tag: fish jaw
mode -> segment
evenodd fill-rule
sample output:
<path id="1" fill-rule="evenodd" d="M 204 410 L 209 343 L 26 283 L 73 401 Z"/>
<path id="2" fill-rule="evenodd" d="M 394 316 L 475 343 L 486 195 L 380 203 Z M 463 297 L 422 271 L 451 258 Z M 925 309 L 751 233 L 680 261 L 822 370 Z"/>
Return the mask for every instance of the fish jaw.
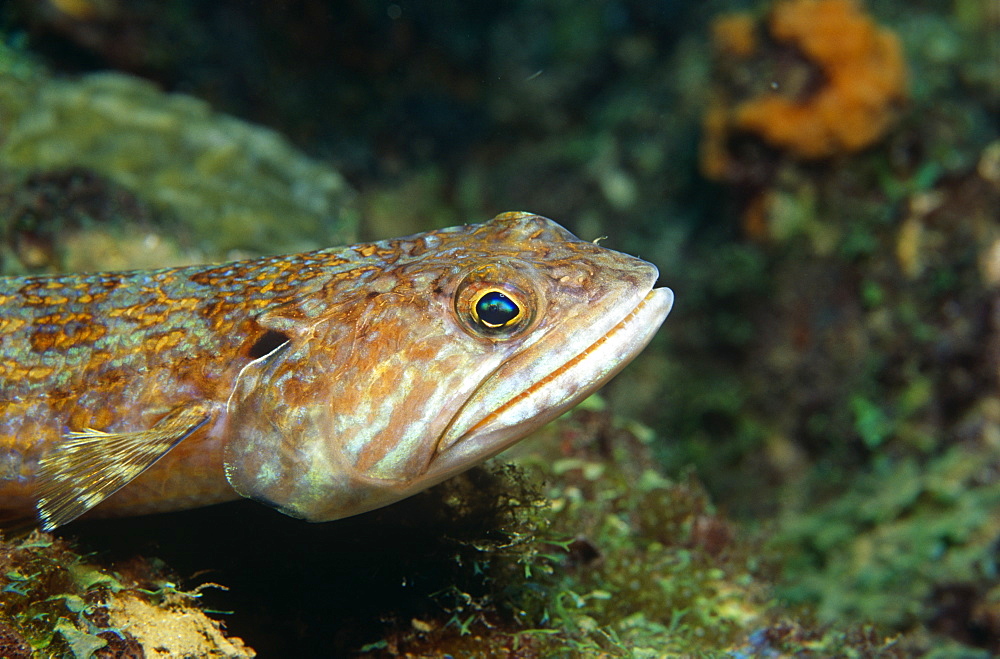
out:
<path id="1" fill-rule="evenodd" d="M 419 492 L 496 454 L 598 389 L 644 348 L 668 314 L 674 296 L 668 288 L 652 289 L 658 273 L 650 263 L 580 240 L 550 220 L 527 214 L 505 214 L 484 225 L 454 229 L 409 239 L 434 246 L 433 255 L 399 260 L 368 283 L 362 296 L 332 289 L 310 300 L 310 308 L 287 308 L 261 317 L 261 326 L 286 332 L 289 344 L 243 369 L 227 409 L 226 477 L 237 493 L 266 503 L 289 515 L 313 521 L 326 521 L 365 512 Z M 524 312 L 511 329 L 474 326 L 468 310 L 484 291 L 505 290 Z"/>
<path id="2" fill-rule="evenodd" d="M 488 379 L 474 397 L 463 407 L 442 439 L 432 465 L 426 473 L 426 479 L 436 482 L 499 453 L 577 404 L 608 382 L 646 347 L 668 315 L 673 303 L 673 292 L 668 288 L 657 288 L 649 291 L 631 311 L 609 329 L 599 327 L 585 339 L 595 338 L 585 349 L 566 360 L 566 351 L 547 354 L 543 352 L 523 354 L 508 362 L 496 373 Z M 512 395 L 497 388 L 496 382 L 520 371 L 527 371 L 519 393 Z"/>

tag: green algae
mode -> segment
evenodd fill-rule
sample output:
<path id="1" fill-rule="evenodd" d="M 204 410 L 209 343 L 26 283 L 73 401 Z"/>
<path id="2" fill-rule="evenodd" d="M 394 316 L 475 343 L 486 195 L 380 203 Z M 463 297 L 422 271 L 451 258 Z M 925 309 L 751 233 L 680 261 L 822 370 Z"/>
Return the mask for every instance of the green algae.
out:
<path id="1" fill-rule="evenodd" d="M 66 541 L 36 531 L 21 539 L 0 539 L 0 655 L 12 658 L 51 657 L 81 659 L 115 656 L 143 656 L 143 651 L 153 652 L 153 645 L 139 628 L 144 624 L 172 624 L 171 611 L 179 612 L 195 635 L 212 625 L 192 604 L 199 596 L 198 591 L 182 592 L 174 588 L 164 567 L 138 559 L 122 566 L 122 573 L 115 572 L 79 555 Z M 205 634 L 200 652 L 205 656 L 244 658 L 253 657 L 253 651 L 244 648 L 237 638 L 230 642 Z M 126 601 L 142 601 L 149 620 L 119 612 Z M 185 645 L 161 638 L 160 645 L 181 648 Z"/>
<path id="2" fill-rule="evenodd" d="M 274 131 L 213 111 L 207 103 L 187 95 L 162 93 L 153 83 L 119 73 L 97 73 L 70 80 L 51 76 L 6 46 L 0 53 L 0 168 L 28 173 L 85 169 L 110 179 L 151 205 L 178 219 L 187 240 L 215 255 L 241 249 L 252 253 L 294 251 L 350 242 L 355 236 L 356 214 L 351 210 L 352 190 L 333 168 L 301 154 Z"/>
<path id="3" fill-rule="evenodd" d="M 506 533 L 516 541 L 481 545 L 475 567 L 487 588 L 473 593 L 451 588 L 439 597 L 443 612 L 426 612 L 417 622 L 389 632 L 384 639 L 361 648 L 359 656 L 388 656 L 394 653 L 423 657 L 458 656 L 483 657 L 506 656 L 505 650 L 527 657 L 548 656 L 658 657 L 671 656 L 755 656 L 756 652 L 850 652 L 860 656 L 898 656 L 895 642 L 870 628 L 836 628 L 810 622 L 808 615 L 791 624 L 786 610 L 777 605 L 770 579 L 775 572 L 757 536 L 735 526 L 716 511 L 693 473 L 675 481 L 661 475 L 647 446 L 655 437 L 636 423 L 615 420 L 608 411 L 588 407 L 566 416 L 541 432 L 542 456 L 526 450 L 522 470 L 547 482 L 543 497 L 518 495 L 499 506 L 508 510 Z M 525 494 L 523 477 L 508 469 L 506 491 Z"/>
<path id="4" fill-rule="evenodd" d="M 759 248 L 767 260 L 770 282 L 762 308 L 743 305 L 756 329 L 743 347 L 738 371 L 721 374 L 698 367 L 697 376 L 713 375 L 699 387 L 715 392 L 697 400 L 712 402 L 716 424 L 728 439 L 721 448 L 706 446 L 713 433 L 695 419 L 673 425 L 682 431 L 694 426 L 689 444 L 664 455 L 671 460 L 695 459 L 712 489 L 728 502 L 738 490 L 743 505 L 761 502 L 746 495 L 764 474 L 781 485 L 759 489 L 779 509 L 776 536 L 786 552 L 781 596 L 791 603 L 810 603 L 824 622 L 868 621 L 917 639 L 929 628 L 988 652 L 996 649 L 995 611 L 997 519 L 996 438 L 998 433 L 995 328 L 985 318 L 992 312 L 995 282 L 988 266 L 996 242 L 995 211 L 1000 186 L 987 176 L 991 147 L 981 148 L 976 166 L 914 182 L 909 172 L 894 172 L 895 185 L 886 186 L 886 155 L 864 157 L 848 170 L 796 171 L 794 177 L 815 177 L 819 197 L 810 194 L 795 203 L 809 220 L 801 226 L 830 226 L 829 241 L 817 241 L 814 231 L 773 233 L 775 243 Z M 918 641 L 923 652 L 952 643 L 944 637 Z M 733 464 L 753 473 L 748 479 L 731 480 Z M 682 418 L 705 408 L 696 406 L 671 412 Z M 880 204 L 886 197 L 899 199 L 897 207 Z"/>
<path id="5" fill-rule="evenodd" d="M 995 22 L 956 24 L 948 15 L 922 9 L 897 13 L 893 23 L 906 45 L 914 76 L 914 92 L 897 128 L 882 143 L 864 153 L 807 166 L 779 153 L 749 149 L 743 167 L 759 178 L 733 182 L 728 192 L 734 200 L 764 199 L 764 233 L 749 231 L 756 208 L 740 205 L 738 220 L 755 241 L 701 246 L 675 287 L 688 290 L 695 323 L 679 319 L 681 347 L 673 350 L 697 383 L 678 382 L 684 404 L 664 414 L 666 426 L 678 430 L 679 445 L 661 453 L 674 469 L 692 460 L 718 499 L 745 514 L 776 515 L 775 543 L 785 551 L 781 596 L 791 604 L 808 603 L 824 622 L 868 621 L 902 632 L 904 641 L 923 652 L 964 643 L 971 656 L 996 650 L 996 543 L 999 536 L 996 468 L 997 396 L 996 328 L 990 319 L 995 302 L 996 209 L 1000 191 L 992 157 L 997 135 L 990 78 L 981 76 L 984 38 L 995 42 Z M 709 266 L 705 251 L 717 248 L 752 253 L 763 262 L 761 278 L 747 277 L 723 303 L 712 295 L 717 269 Z M 740 314 L 750 328 L 743 343 L 723 342 L 714 326 Z M 713 368 L 721 348 L 730 359 L 728 371 Z M 709 336 L 688 335 L 688 326 L 714 330 Z M 977 87 L 955 84 L 965 75 L 976 77 Z M 881 3 L 871 9 L 893 13 L 901 8 Z"/>
<path id="6" fill-rule="evenodd" d="M 931 619 L 935 616 L 934 590 L 954 584 L 987 584 L 995 579 L 994 542 L 1000 531 L 996 510 L 1000 510 L 1000 484 L 981 482 L 984 472 L 997 467 L 982 463 L 982 453 L 972 448 L 957 446 L 922 465 L 913 459 L 884 463 L 878 470 L 859 476 L 844 496 L 806 514 L 795 515 L 786 521 L 775 541 L 792 547 L 786 566 L 789 575 L 782 592 L 790 601 L 817 603 L 817 614 L 825 621 L 856 619 L 875 621 L 894 628 L 911 628 L 918 621 Z"/>

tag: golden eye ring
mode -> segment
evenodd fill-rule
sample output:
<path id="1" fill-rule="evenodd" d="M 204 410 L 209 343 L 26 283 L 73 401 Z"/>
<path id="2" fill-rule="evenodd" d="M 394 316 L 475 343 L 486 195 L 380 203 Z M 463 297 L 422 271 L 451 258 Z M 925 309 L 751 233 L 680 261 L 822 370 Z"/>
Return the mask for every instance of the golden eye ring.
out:
<path id="1" fill-rule="evenodd" d="M 468 272 L 458 281 L 454 293 L 453 307 L 456 319 L 463 330 L 479 338 L 491 341 L 505 341 L 519 338 L 534 325 L 536 319 L 541 318 L 544 313 L 544 300 L 531 278 L 506 263 L 496 263 L 479 267 Z"/>
<path id="2" fill-rule="evenodd" d="M 476 323 L 487 330 L 496 330 L 516 326 L 525 316 L 525 308 L 509 292 L 496 288 L 490 287 L 477 292 L 470 301 L 470 314 Z"/>

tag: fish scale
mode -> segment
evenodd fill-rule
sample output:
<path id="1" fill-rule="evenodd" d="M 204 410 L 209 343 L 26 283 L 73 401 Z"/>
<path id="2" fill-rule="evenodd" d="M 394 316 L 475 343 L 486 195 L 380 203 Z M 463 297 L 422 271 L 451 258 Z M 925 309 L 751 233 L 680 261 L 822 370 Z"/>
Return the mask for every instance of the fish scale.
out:
<path id="1" fill-rule="evenodd" d="M 0 278 L 0 519 L 36 517 L 44 528 L 55 528 L 94 508 L 97 515 L 129 515 L 206 505 L 246 495 L 293 515 L 317 522 L 355 514 L 417 492 L 498 452 L 597 388 L 645 345 L 668 313 L 672 297 L 668 289 L 651 289 L 657 272 L 647 263 L 576 238 L 550 220 L 526 213 L 505 213 L 484 224 L 454 227 L 394 240 L 223 264 L 116 273 Z M 509 295 L 520 315 L 507 326 L 482 323 L 476 301 L 493 289 Z M 575 374 L 578 383 L 553 376 L 605 341 L 619 347 Z M 639 311 L 642 322 L 625 320 Z"/>

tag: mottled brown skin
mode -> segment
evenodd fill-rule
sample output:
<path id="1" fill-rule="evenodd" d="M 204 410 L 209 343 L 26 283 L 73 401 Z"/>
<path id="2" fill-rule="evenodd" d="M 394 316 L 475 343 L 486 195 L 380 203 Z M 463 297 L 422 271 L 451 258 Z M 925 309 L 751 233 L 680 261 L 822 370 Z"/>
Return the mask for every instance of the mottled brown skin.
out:
<path id="1" fill-rule="evenodd" d="M 644 346 L 667 313 L 672 297 L 666 289 L 649 292 L 657 274 L 650 264 L 579 240 L 548 219 L 508 212 L 485 224 L 452 228 L 378 243 L 220 265 L 121 273 L 0 279 L 0 510 L 6 519 L 34 516 L 40 458 L 58 454 L 68 432 L 90 429 L 129 435 L 144 432 L 178 409 L 203 417 L 205 422 L 145 472 L 98 506 L 101 515 L 126 515 L 193 507 L 250 495 L 291 514 L 316 521 L 353 514 L 404 496 L 492 455 L 599 386 Z M 504 330 L 477 327 L 467 308 L 478 291 L 498 286 L 518 298 L 528 315 Z M 612 362 L 597 368 L 598 357 Z"/>
<path id="2" fill-rule="evenodd" d="M 150 427 L 171 410 L 194 399 L 222 405 L 230 393 L 236 373 L 251 358 L 254 345 L 266 332 L 254 321 L 259 310 L 290 301 L 329 276 L 325 271 L 344 266 L 346 253 L 318 252 L 290 257 L 264 259 L 206 268 L 177 268 L 153 272 L 0 279 L 0 397 L 0 505 L 6 517 L 34 516 L 34 483 L 39 457 L 60 442 L 67 431 L 91 428 L 114 431 L 139 431 Z M 105 505 L 105 513 L 135 514 L 178 506 L 208 504 L 238 497 L 223 478 L 220 439 L 207 424 Z M 337 276 L 348 278 L 356 271 L 346 270 Z"/>

